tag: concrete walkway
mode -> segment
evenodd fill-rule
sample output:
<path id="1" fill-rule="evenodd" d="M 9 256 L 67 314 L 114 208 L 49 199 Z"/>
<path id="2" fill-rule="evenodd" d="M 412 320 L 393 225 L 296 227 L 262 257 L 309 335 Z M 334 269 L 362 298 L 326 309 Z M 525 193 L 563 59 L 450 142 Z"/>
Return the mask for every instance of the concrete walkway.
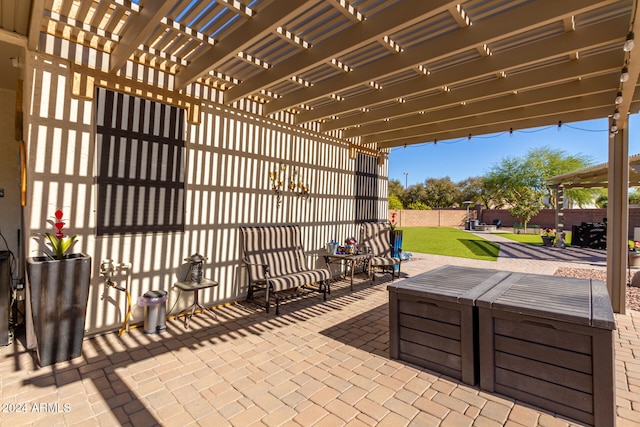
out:
<path id="1" fill-rule="evenodd" d="M 606 250 L 573 247 L 559 248 L 527 245 L 505 238 L 498 233 L 486 232 L 472 232 L 476 235 L 486 240 L 500 244 L 499 258 L 496 262 L 432 255 L 415 254 L 414 258 L 418 261 L 428 257 L 430 266 L 434 261 L 439 266 L 447 264 L 483 268 L 488 268 L 529 273 L 547 274 L 551 275 L 560 267 L 568 267 L 606 270 Z"/>
<path id="2" fill-rule="evenodd" d="M 347 282 L 336 282 L 327 303 L 318 295 L 287 302 L 278 318 L 254 305 L 241 303 L 218 309 L 218 321 L 206 315 L 195 317 L 186 331 L 181 320 L 169 320 L 167 333 L 146 336 L 139 327 L 121 337 L 111 333 L 84 341 L 83 357 L 53 367 L 39 368 L 20 342 L 0 349 L 0 424 L 14 427 L 26 425 L 69 426 L 103 425 L 148 426 L 374 426 L 562 426 L 579 425 L 567 419 L 500 395 L 487 393 L 431 371 L 388 358 L 388 295 L 382 279 L 371 285 L 359 277 L 352 293 Z M 442 265 L 451 264 L 519 271 L 552 273 L 553 268 L 562 265 L 600 267 L 602 262 L 597 253 L 537 248 L 533 251 L 504 242 L 498 263 L 418 254 L 401 268 L 407 278 Z M 640 312 L 616 316 L 616 372 L 618 427 L 640 426 Z M 573 253 L 574 261 L 564 258 Z"/>

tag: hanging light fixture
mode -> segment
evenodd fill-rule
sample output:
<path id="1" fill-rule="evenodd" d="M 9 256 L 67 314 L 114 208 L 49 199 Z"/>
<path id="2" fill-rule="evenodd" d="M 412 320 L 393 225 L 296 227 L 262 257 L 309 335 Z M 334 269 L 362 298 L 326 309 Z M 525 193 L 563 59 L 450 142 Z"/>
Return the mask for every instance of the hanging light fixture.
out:
<path id="1" fill-rule="evenodd" d="M 623 46 L 623 51 L 627 52 L 631 51 L 634 47 L 635 46 L 634 39 L 634 34 L 633 32 L 629 32 L 626 38 L 626 40 Z"/>
<path id="2" fill-rule="evenodd" d="M 613 113 L 612 117 L 614 120 L 618 120 L 620 117 L 620 112 L 618 108 L 616 108 Z"/>
<path id="3" fill-rule="evenodd" d="M 612 123 L 611 130 L 610 128 L 611 133 L 617 133 L 618 129 L 616 121 L 614 120 Z"/>
<path id="4" fill-rule="evenodd" d="M 620 82 L 624 82 L 623 83 L 628 81 L 630 76 L 629 75 L 628 67 L 624 66 L 622 69 L 620 77 Z"/>
<path id="5" fill-rule="evenodd" d="M 623 102 L 622 93 L 621 91 L 618 91 L 615 100 L 615 104 L 618 105 L 622 103 Z"/>

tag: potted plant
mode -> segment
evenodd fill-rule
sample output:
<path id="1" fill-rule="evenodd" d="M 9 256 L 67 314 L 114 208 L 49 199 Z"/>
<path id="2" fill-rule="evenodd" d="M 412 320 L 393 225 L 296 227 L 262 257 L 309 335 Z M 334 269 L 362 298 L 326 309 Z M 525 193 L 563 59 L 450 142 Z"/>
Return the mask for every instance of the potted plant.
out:
<path id="1" fill-rule="evenodd" d="M 555 230 L 551 228 L 544 228 L 541 233 L 541 237 L 543 242 L 543 246 L 553 246 L 556 236 Z"/>
<path id="2" fill-rule="evenodd" d="M 628 266 L 631 267 L 636 268 L 640 267 L 640 242 L 636 241 L 629 241 Z"/>
<path id="3" fill-rule="evenodd" d="M 403 234 L 402 230 L 396 229 L 396 212 L 391 213 L 391 220 L 389 221 L 390 237 L 390 243 L 392 247 L 392 256 L 399 259 L 402 246 Z M 398 271 L 400 267 L 398 265 L 394 266 L 394 271 Z"/>
<path id="4" fill-rule="evenodd" d="M 62 212 L 59 208 L 55 213 L 55 219 L 46 221 L 54 226 L 55 233 L 44 233 L 43 237 L 50 249 L 44 251 L 44 256 L 27 258 L 27 274 L 30 298 L 31 316 L 36 343 L 36 351 L 40 366 L 46 366 L 81 356 L 91 272 L 91 256 L 79 253 L 67 254 L 76 241 L 77 235 L 65 236 L 63 229 L 65 225 Z"/>

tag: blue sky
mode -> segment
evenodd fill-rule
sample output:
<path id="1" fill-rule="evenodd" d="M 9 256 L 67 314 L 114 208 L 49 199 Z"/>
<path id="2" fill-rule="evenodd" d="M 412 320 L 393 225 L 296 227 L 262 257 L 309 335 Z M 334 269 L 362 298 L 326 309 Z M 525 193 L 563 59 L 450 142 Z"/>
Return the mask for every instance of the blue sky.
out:
<path id="1" fill-rule="evenodd" d="M 453 140 L 432 142 L 404 147 L 393 148 L 389 156 L 389 179 L 397 179 L 405 186 L 405 172 L 409 172 L 406 178 L 409 186 L 422 182 L 429 178 L 442 178 L 449 176 L 453 182 L 458 182 L 470 177 L 484 175 L 504 157 L 522 157 L 531 149 L 547 146 L 564 151 L 568 154 L 581 154 L 589 157 L 595 165 L 608 162 L 608 119 L 596 120 L 563 124 L 558 130 L 558 125 L 524 130 L 514 130 L 512 136 L 507 132 L 482 136 L 472 136 L 471 140 L 464 138 Z M 640 131 L 633 131 L 640 128 L 640 118 L 638 114 L 630 115 L 629 130 L 629 155 L 640 153 Z"/>

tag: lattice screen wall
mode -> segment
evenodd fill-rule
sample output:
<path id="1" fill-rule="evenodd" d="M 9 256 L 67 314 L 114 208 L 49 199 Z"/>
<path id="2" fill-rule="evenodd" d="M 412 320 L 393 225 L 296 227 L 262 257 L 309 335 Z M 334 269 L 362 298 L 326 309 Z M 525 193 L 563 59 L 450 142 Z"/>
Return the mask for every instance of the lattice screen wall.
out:
<path id="1" fill-rule="evenodd" d="M 89 333 L 118 328 L 123 318 L 124 294 L 106 289 L 97 268 L 103 259 L 131 263 L 131 293 L 135 299 L 151 288 L 169 290 L 168 307 L 177 311 L 190 303 L 190 297 L 180 296 L 172 286 L 180 277 L 183 259 L 196 252 L 208 257 L 203 274 L 222 285 L 201 292 L 201 302 L 211 305 L 244 298 L 246 288 L 240 258 L 238 227 L 245 224 L 296 223 L 302 226 L 305 249 L 311 253 L 308 263 L 319 263 L 325 242 L 358 235 L 356 221 L 386 215 L 386 200 L 379 195 L 386 187 L 387 165 L 377 165 L 374 158 L 352 156 L 347 142 L 210 102 L 203 102 L 198 124 L 190 124 L 169 112 L 167 121 L 176 123 L 172 137 L 184 136 L 183 156 L 178 141 L 173 156 L 175 166 L 168 167 L 164 188 L 178 188 L 184 184 L 184 230 L 99 235 L 100 219 L 100 148 L 104 146 L 99 137 L 101 122 L 96 120 L 101 95 L 93 99 L 79 99 L 72 96 L 72 68 L 68 63 L 41 55 L 28 57 L 31 80 L 25 84 L 32 102 L 28 116 L 29 194 L 26 216 L 27 251 L 31 255 L 38 252 L 40 244 L 34 237 L 47 230 L 46 218 L 51 217 L 56 207 L 64 208 L 70 232 L 80 234 L 75 251 L 88 253 L 93 257 L 94 265 L 87 324 Z M 118 178 L 126 180 L 135 159 L 142 159 L 139 149 L 134 156 L 129 142 L 141 136 L 115 135 L 111 169 L 125 173 Z M 301 196 L 284 185 L 279 206 L 269 173 L 285 165 L 282 175 L 285 182 L 295 175 L 296 181 L 303 181 L 309 192 L 308 197 Z M 135 123 L 136 102 L 147 105 L 149 101 L 136 101 L 127 96 L 128 105 L 135 104 L 122 117 Z M 148 157 L 145 162 L 170 163 L 168 154 Z M 134 308 L 133 322 L 142 321 L 143 308 Z M 119 227 L 138 227 L 138 223 L 124 221 Z M 124 284 L 125 274 L 114 278 Z M 137 206 L 150 206 L 146 201 Z"/>

